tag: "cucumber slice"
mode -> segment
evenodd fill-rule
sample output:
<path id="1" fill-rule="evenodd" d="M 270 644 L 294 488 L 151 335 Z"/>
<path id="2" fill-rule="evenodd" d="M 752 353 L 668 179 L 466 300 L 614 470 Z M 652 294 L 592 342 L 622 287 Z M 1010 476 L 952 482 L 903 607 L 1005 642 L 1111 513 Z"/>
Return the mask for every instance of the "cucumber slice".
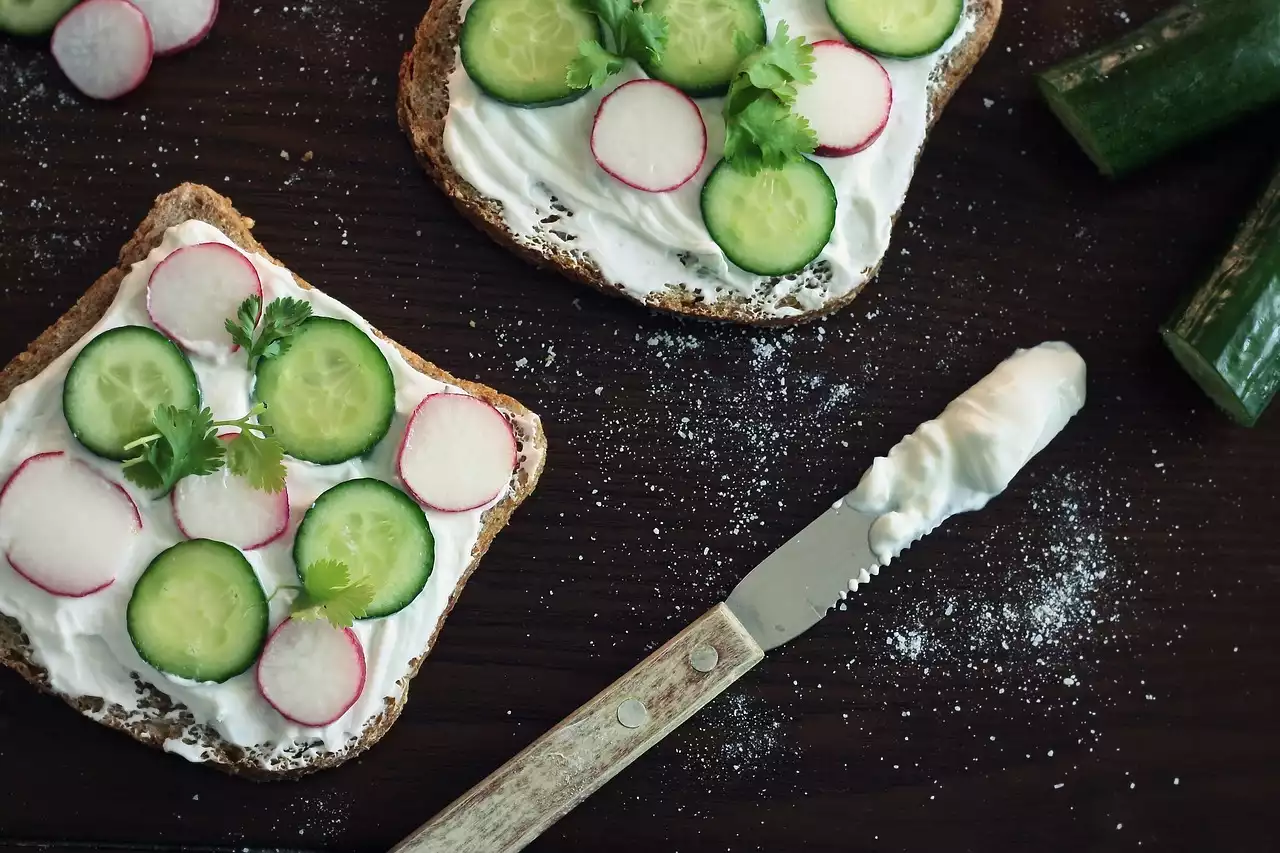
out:
<path id="1" fill-rule="evenodd" d="M 540 107 L 559 105 L 576 99 L 588 90 L 571 88 L 566 81 L 569 67 L 579 55 L 579 43 L 602 38 L 598 20 L 575 0 L 477 0 L 467 11 L 459 39 L 462 64 L 473 81 L 491 97 L 515 106 Z"/>
<path id="2" fill-rule="evenodd" d="M 766 23 L 758 0 L 644 0 L 644 9 L 667 18 L 669 30 L 667 46 L 661 63 L 646 62 L 645 69 L 649 75 L 668 83 L 695 97 L 723 95 L 745 56 L 735 45 L 735 34 L 739 32 L 751 40 L 753 48 L 763 46 L 767 38 Z"/>
<path id="3" fill-rule="evenodd" d="M 255 398 L 268 407 L 260 421 L 275 428 L 275 436 L 287 453 L 295 458 L 320 464 L 335 464 L 370 452 L 388 432 L 395 410 L 395 387 L 392 372 L 382 352 L 368 335 L 348 321 L 314 316 L 301 325 L 286 353 L 260 361 L 256 375 Z"/>
<path id="4" fill-rule="evenodd" d="M 873 53 L 888 57 L 911 58 L 927 55 L 940 49 L 958 27 L 964 8 L 964 0 L 827 0 L 827 9 L 834 24 L 851 42 Z"/>
<path id="5" fill-rule="evenodd" d="M 1249 218 L 1217 271 L 1170 319 L 1161 331 L 1165 344 L 1188 373 L 1229 416 L 1245 426 L 1253 426 L 1280 389 L 1280 171 Z"/>
<path id="6" fill-rule="evenodd" d="M 0 30 L 21 36 L 36 36 L 50 32 L 68 10 L 80 0 L 0 0 Z"/>
<path id="7" fill-rule="evenodd" d="M 70 367 L 63 389 L 63 412 L 73 436 L 90 451 L 105 458 L 122 461 L 130 455 L 125 445 L 153 432 L 152 419 L 155 409 L 164 404 L 188 409 L 201 402 L 198 381 L 189 361 L 175 344 L 155 330 L 140 326 L 126 326 L 104 332 L 83 348 Z"/>
<path id="8" fill-rule="evenodd" d="M 747 175 L 723 160 L 715 167 L 704 186 L 701 197 L 702 214 L 711 236 L 734 264 L 751 273 L 768 276 L 784 275 L 801 270 L 817 257 L 829 242 L 835 223 L 837 204 L 834 186 L 821 166 L 809 159 L 800 159 L 777 170 L 763 170 L 754 176 Z"/>
<path id="9" fill-rule="evenodd" d="M 405 493 L 386 483 L 372 479 L 358 479 L 339 484 L 322 494 L 307 512 L 297 532 L 293 553 L 299 575 L 305 583 L 307 567 L 320 560 L 335 560 L 346 565 L 353 579 L 370 579 L 376 595 L 363 618 L 373 619 L 393 614 L 408 606 L 422 591 L 434 567 L 434 538 L 423 509 Z"/>
<path id="10" fill-rule="evenodd" d="M 1117 41 L 1036 75 L 1038 87 L 1053 111 L 1104 175 L 1121 176 L 1280 100 L 1280 3 L 1275 0 L 1203 0 L 1195 3 L 1181 3 Z"/>
<path id="11" fill-rule="evenodd" d="M 211 540 L 189 540 L 169 548 L 154 559 L 137 582 L 127 608 L 127 625 L 130 638 L 141 657 L 155 668 L 170 675 L 199 682 L 222 683 L 252 667 L 267 638 L 269 608 L 266 597 L 252 568 L 241 552 L 227 544 Z"/>

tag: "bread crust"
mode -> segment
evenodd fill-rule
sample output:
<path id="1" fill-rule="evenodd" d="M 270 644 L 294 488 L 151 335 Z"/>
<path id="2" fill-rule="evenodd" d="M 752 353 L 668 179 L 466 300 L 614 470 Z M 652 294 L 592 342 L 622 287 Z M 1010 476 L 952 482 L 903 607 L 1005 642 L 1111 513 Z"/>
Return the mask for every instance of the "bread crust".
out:
<path id="1" fill-rule="evenodd" d="M 0 663 L 14 670 L 43 691 L 59 696 L 79 711 L 150 746 L 160 747 L 173 738 L 206 749 L 205 763 L 230 773 L 261 780 L 298 778 L 319 770 L 335 767 L 365 751 L 385 734 L 401 713 L 410 685 L 426 654 L 412 660 L 402 692 L 368 723 L 361 735 L 339 751 L 305 750 L 264 764 L 260 756 L 223 740 L 212 728 L 196 724 L 190 712 L 175 703 L 159 689 L 134 676 L 146 708 L 131 713 L 98 697 L 62 695 L 51 687 L 46 672 L 33 660 L 28 641 L 17 621 L 0 612 Z M 120 253 L 118 265 L 96 281 L 75 305 L 0 372 L 0 401 L 6 400 L 17 386 L 31 379 L 85 335 L 107 311 L 130 268 L 160 244 L 166 230 L 193 218 L 216 226 L 244 251 L 259 254 L 283 268 L 252 236 L 253 220 L 239 214 L 228 199 L 202 185 L 184 184 L 157 198 L 153 208 Z M 512 492 L 484 514 L 481 534 L 466 568 L 432 634 L 428 648 L 433 648 L 443 623 L 492 540 L 535 487 L 545 459 L 546 439 L 539 421 L 521 403 L 484 385 L 458 379 L 375 330 L 379 337 L 395 346 L 413 368 L 439 381 L 452 384 L 516 417 L 515 426 L 522 453 L 533 451 L 537 465 L 522 467 Z M 295 274 L 294 278 L 303 289 L 312 287 Z"/>
<path id="2" fill-rule="evenodd" d="M 445 151 L 444 134 L 449 105 L 448 79 L 456 64 L 456 47 L 460 31 L 459 0 L 438 0 L 432 3 L 417 29 L 414 44 L 401 60 L 398 114 L 400 126 L 408 136 L 421 166 L 464 216 L 495 241 L 537 267 L 550 269 L 613 296 L 620 296 L 650 307 L 708 320 L 728 321 L 761 326 L 788 326 L 814 321 L 846 307 L 857 297 L 867 283 L 814 309 L 785 317 L 762 313 L 745 297 L 733 296 L 709 304 L 690 293 L 674 288 L 642 298 L 630 294 L 624 287 L 608 279 L 593 261 L 548 243 L 535 247 L 517 239 L 505 224 L 500 202 L 484 196 L 459 173 Z M 1004 0 L 970 0 L 977 23 L 961 44 L 950 53 L 931 94 L 929 120 L 930 131 L 963 81 L 968 77 L 994 37 Z M 868 282 L 879 272 L 879 262 L 868 278 Z M 917 164 L 924 147 L 916 155 Z"/>

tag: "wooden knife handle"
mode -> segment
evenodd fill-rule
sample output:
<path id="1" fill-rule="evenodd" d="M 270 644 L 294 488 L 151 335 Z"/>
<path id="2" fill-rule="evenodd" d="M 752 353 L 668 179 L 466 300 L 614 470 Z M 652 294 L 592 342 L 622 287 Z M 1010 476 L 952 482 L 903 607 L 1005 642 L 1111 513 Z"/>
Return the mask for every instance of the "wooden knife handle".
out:
<path id="1" fill-rule="evenodd" d="M 763 651 L 725 604 L 718 605 L 479 784 L 394 848 L 393 853 L 516 853 L 746 673 L 763 658 Z"/>

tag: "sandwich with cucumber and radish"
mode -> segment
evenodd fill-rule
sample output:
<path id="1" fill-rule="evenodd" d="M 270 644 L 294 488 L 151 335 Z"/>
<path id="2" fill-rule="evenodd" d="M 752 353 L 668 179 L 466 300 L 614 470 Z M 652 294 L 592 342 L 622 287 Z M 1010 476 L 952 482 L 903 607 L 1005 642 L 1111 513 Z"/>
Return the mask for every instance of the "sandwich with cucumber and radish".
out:
<path id="1" fill-rule="evenodd" d="M 765 325 L 791 324 L 816 319 L 849 304 L 879 270 L 923 145 L 942 109 L 985 51 L 1000 17 L 1002 0 L 447 0 L 431 4 L 401 65 L 399 120 L 430 177 L 479 228 L 526 260 L 644 305 L 698 317 Z"/>
<path id="2" fill-rule="evenodd" d="M 376 331 L 355 312 L 304 283 L 267 254 L 229 201 L 206 187 L 187 184 L 161 197 L 121 255 L 120 265 L 95 283 L 74 307 L 0 373 L 0 662 L 102 723 L 187 759 L 255 778 L 293 777 L 340 764 L 375 743 L 397 719 L 413 679 L 464 584 L 499 530 L 535 486 L 546 455 L 539 418 L 512 398 L 452 376 Z"/>

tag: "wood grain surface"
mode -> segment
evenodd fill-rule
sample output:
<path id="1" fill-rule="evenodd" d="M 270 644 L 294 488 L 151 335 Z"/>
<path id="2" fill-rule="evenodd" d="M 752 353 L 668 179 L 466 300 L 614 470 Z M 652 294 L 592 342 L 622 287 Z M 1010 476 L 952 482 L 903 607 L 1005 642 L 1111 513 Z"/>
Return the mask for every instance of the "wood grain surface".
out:
<path id="1" fill-rule="evenodd" d="M 536 853 L 691 851 L 1266 851 L 1280 849 L 1275 809 L 1280 800 L 1280 411 L 1245 431 L 1216 413 L 1161 349 L 1155 331 L 1180 295 L 1209 272 L 1279 156 L 1280 115 L 1266 114 L 1118 185 L 1101 180 L 1035 97 L 1029 73 L 1153 15 L 1163 0 L 1040 0 L 1009 4 L 994 47 L 940 122 L 909 196 L 883 275 L 850 310 L 821 324 L 780 334 L 702 325 L 650 314 L 520 265 L 467 226 L 423 178 L 394 122 L 395 70 L 424 0 L 349 0 L 331 4 L 228 1 L 209 42 L 184 56 L 158 61 L 143 89 L 115 104 L 89 104 L 73 94 L 39 45 L 0 39 L 0 355 L 13 356 L 108 267 L 155 195 L 189 179 L 228 193 L 278 257 L 416 351 L 516 396 L 543 414 L 554 449 L 540 489 L 498 540 L 449 621 L 397 728 L 359 762 L 296 784 L 254 785 L 142 748 L 0 672 L 0 849 L 89 849 L 110 845 L 386 850 L 725 596 L 739 577 L 821 511 L 879 454 L 1017 347 L 1056 337 L 1074 342 L 1091 365 L 1090 404 L 986 512 L 951 521 L 807 635 L 781 650 L 532 845 Z"/>

